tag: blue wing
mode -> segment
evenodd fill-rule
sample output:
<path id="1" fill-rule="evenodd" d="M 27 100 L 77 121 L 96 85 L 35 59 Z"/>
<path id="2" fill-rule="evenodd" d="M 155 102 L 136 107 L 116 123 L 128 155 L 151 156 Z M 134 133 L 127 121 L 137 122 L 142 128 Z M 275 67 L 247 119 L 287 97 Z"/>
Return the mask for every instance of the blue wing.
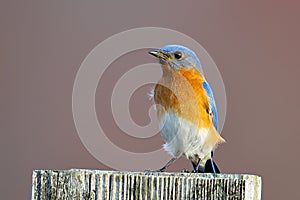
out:
<path id="1" fill-rule="evenodd" d="M 208 101 L 211 111 L 213 114 L 212 119 L 214 126 L 217 131 L 219 131 L 218 122 L 218 115 L 216 106 L 214 98 L 213 93 L 208 83 L 204 80 L 202 84 L 203 88 L 205 91 L 208 97 Z M 211 153 L 211 158 L 210 160 L 211 164 L 214 174 L 215 174 L 220 170 L 216 170 L 215 164 L 212 158 L 214 150 Z"/>
<path id="2" fill-rule="evenodd" d="M 209 105 L 213 115 L 212 118 L 213 123 L 216 130 L 219 131 L 218 118 L 218 114 L 214 98 L 213 93 L 208 83 L 204 80 L 202 84 L 203 88 L 205 91 L 208 97 L 208 99 Z"/>

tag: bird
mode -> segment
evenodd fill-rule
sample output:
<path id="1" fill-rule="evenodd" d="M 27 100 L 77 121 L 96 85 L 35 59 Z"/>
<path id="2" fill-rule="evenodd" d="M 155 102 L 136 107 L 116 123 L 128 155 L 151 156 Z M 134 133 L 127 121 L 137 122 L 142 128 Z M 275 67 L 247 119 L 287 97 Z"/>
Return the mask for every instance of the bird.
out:
<path id="1" fill-rule="evenodd" d="M 175 161 L 180 157 L 184 156 L 192 162 L 193 168 L 193 172 L 202 173 L 221 173 L 213 159 L 213 154 L 216 147 L 226 141 L 220 136 L 218 121 L 218 114 L 213 92 L 205 78 L 201 63 L 194 51 L 184 46 L 172 44 L 173 45 L 167 45 L 158 49 L 153 49 L 148 52 L 151 55 L 156 57 L 161 65 L 162 75 L 160 79 L 154 86 L 153 97 L 156 107 L 156 112 L 159 123 L 160 132 L 165 143 L 163 147 L 173 158 L 157 171 L 163 172 Z"/>

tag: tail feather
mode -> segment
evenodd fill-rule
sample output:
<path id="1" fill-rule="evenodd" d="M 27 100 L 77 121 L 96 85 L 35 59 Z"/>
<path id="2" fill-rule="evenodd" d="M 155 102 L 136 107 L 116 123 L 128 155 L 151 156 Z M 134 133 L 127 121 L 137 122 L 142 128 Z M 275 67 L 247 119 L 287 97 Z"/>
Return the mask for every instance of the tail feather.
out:
<path id="1" fill-rule="evenodd" d="M 208 161 L 207 159 L 204 169 L 204 173 L 220 173 L 220 171 L 215 162 L 211 159 L 209 159 Z"/>

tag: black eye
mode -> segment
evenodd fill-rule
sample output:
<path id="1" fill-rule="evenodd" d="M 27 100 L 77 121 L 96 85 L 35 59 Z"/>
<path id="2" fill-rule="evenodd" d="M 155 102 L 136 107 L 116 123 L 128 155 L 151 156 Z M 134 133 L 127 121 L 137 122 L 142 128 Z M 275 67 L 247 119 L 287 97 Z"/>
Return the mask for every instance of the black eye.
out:
<path id="1" fill-rule="evenodd" d="M 176 51 L 174 54 L 174 57 L 178 60 L 180 60 L 182 57 L 182 53 L 180 51 Z"/>

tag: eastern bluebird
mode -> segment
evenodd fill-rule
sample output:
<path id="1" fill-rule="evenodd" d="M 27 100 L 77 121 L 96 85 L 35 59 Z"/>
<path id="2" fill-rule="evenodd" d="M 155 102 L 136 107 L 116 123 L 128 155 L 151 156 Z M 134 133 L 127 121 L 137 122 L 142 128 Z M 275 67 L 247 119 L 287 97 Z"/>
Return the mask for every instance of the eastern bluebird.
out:
<path id="1" fill-rule="evenodd" d="M 211 88 L 205 79 L 201 64 L 195 53 L 191 50 L 183 46 L 175 45 L 168 45 L 158 49 L 149 51 L 150 54 L 158 58 L 162 66 L 163 73 L 161 78 L 154 88 L 154 100 L 156 104 L 156 109 L 162 136 L 165 142 L 164 149 L 171 154 L 172 158 L 160 171 L 165 171 L 167 167 L 182 155 L 191 161 L 195 172 L 212 173 L 221 173 L 212 159 L 213 152 L 217 145 L 225 141 L 220 135 L 218 131 L 218 116 L 215 102 Z"/>

